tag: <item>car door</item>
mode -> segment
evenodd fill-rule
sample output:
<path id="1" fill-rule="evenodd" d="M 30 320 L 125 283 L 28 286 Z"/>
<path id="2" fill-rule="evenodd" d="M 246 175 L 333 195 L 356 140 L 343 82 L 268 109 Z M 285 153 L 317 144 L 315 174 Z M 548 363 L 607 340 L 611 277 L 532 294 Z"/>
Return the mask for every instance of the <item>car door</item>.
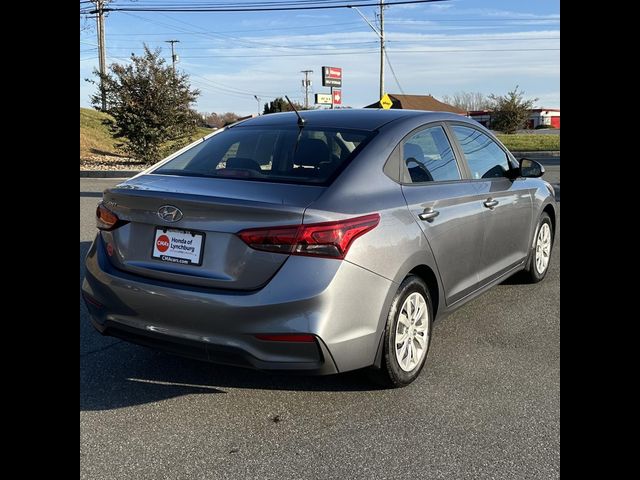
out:
<path id="1" fill-rule="evenodd" d="M 481 284 L 488 283 L 512 270 L 523 261 L 527 255 L 529 242 L 531 237 L 532 215 L 532 196 L 526 182 L 509 178 L 508 171 L 512 168 L 507 152 L 493 139 L 479 128 L 466 124 L 452 122 L 448 124 L 458 148 L 464 158 L 464 165 L 468 170 L 470 181 L 476 191 L 482 195 L 481 202 L 483 210 L 484 235 L 482 251 L 478 273 Z"/>
<path id="2" fill-rule="evenodd" d="M 443 123 L 433 123 L 413 131 L 399 145 L 401 187 L 409 209 L 422 229 L 434 255 L 444 289 L 446 303 L 450 304 L 467 295 L 477 288 L 479 279 L 477 273 L 484 234 L 482 196 L 478 195 L 475 184 L 465 179 Z"/>

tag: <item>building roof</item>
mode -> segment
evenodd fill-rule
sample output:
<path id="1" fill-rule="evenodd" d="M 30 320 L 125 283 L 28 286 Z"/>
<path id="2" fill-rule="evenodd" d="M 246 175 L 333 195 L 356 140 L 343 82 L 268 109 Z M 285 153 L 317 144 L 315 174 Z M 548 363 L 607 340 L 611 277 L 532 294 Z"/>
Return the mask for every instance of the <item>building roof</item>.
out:
<path id="1" fill-rule="evenodd" d="M 539 112 L 560 112 L 560 108 L 536 108 L 532 109 L 529 109 L 530 113 Z M 488 115 L 492 113 L 492 110 L 473 110 L 475 111 L 470 111 L 469 110 L 468 115 L 472 116 L 477 115 L 475 116 L 484 115 Z"/>
<path id="2" fill-rule="evenodd" d="M 389 93 L 388 95 L 391 99 L 393 103 L 390 109 L 407 109 L 429 111 L 438 111 L 451 112 L 461 114 L 466 114 L 466 111 L 448 104 L 442 102 L 429 95 L 407 95 L 393 94 Z M 379 101 L 365 107 L 363 108 L 382 108 Z"/>

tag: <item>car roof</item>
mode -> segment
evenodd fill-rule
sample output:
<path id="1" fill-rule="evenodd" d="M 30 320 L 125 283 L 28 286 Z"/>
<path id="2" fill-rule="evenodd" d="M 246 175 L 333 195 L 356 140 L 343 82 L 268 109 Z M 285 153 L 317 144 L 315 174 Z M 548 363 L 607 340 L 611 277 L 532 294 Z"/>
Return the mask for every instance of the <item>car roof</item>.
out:
<path id="1" fill-rule="evenodd" d="M 436 112 L 417 110 L 393 109 L 376 109 L 362 108 L 358 109 L 334 109 L 298 111 L 305 121 L 305 126 L 312 127 L 352 128 L 363 130 L 375 130 L 390 122 L 403 118 L 423 116 L 425 122 L 441 120 L 456 120 L 467 119 L 464 116 L 447 112 Z M 283 112 L 263 115 L 238 123 L 235 127 L 292 125 L 297 123 L 297 115 L 293 112 Z"/>

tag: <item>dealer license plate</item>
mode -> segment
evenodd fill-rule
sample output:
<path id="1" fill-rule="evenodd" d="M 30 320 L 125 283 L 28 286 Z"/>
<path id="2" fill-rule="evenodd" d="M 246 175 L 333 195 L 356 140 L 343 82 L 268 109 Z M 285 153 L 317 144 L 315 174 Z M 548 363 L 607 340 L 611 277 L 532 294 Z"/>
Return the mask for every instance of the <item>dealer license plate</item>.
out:
<path id="1" fill-rule="evenodd" d="M 202 256 L 205 236 L 204 233 L 175 229 L 156 227 L 152 253 L 153 258 L 172 263 L 187 265 L 193 265 L 200 266 L 202 263 Z"/>

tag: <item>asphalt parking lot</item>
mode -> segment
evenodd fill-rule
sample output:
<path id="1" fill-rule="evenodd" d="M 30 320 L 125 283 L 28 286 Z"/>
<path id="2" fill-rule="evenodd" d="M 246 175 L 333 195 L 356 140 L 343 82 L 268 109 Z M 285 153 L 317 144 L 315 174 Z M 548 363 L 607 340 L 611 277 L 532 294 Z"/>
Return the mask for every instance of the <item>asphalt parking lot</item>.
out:
<path id="1" fill-rule="evenodd" d="M 548 278 L 536 285 L 522 285 L 510 279 L 434 326 L 433 342 L 425 370 L 413 385 L 399 390 L 378 390 L 359 372 L 329 377 L 284 376 L 217 366 L 163 354 L 101 335 L 93 330 L 81 299 L 80 304 L 80 457 L 81 479 L 176 479 L 180 478 L 331 479 L 337 478 L 392 479 L 404 477 L 438 479 L 559 478 L 560 236 L 558 231 Z M 95 208 L 103 189 L 119 182 L 115 179 L 80 178 L 80 281 L 83 277 L 83 259 L 95 234 Z"/>

